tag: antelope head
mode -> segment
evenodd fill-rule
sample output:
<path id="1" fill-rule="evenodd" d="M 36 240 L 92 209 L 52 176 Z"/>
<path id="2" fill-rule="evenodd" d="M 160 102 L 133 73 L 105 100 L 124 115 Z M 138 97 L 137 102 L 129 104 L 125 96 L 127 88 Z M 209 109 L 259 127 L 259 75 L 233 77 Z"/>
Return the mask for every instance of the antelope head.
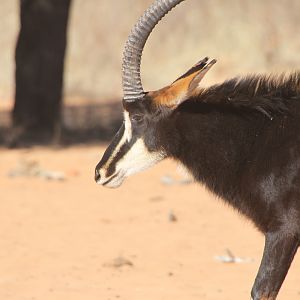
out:
<path id="1" fill-rule="evenodd" d="M 144 92 L 141 81 L 140 70 L 142 52 L 145 44 L 151 32 L 156 25 L 171 9 L 184 0 L 156 0 L 145 12 L 136 24 L 131 32 L 126 43 L 123 58 L 123 96 L 124 119 L 123 124 L 106 150 L 102 158 L 96 167 L 95 172 L 95 179 L 97 183 L 107 187 L 114 188 L 120 186 L 125 178 L 133 174 L 146 169 L 168 156 L 168 152 L 161 130 L 179 105 L 183 102 L 197 94 L 200 90 L 199 83 L 205 74 L 216 61 L 214 60 L 208 62 L 208 58 L 203 59 L 194 66 L 170 85 L 156 91 Z"/>

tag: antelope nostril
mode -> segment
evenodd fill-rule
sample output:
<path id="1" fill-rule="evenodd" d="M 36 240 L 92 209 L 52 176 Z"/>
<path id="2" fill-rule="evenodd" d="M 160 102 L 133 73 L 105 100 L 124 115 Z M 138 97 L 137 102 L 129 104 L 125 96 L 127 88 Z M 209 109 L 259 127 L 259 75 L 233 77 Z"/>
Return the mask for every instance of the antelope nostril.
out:
<path id="1" fill-rule="evenodd" d="M 101 178 L 101 177 L 100 173 L 98 169 L 95 169 L 95 181 L 98 182 Z"/>

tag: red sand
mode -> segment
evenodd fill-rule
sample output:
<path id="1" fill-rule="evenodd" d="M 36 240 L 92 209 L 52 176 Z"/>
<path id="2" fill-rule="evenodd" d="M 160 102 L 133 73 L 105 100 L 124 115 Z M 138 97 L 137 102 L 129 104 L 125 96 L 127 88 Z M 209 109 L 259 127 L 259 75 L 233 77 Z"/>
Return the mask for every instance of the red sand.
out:
<path id="1" fill-rule="evenodd" d="M 98 146 L 83 146 L 64 149 L 0 150 L 0 286 L 0 300 L 111 300 L 115 299 L 134 300 L 174 300 L 205 299 L 218 300 L 249 299 L 251 287 L 260 262 L 263 245 L 263 237 L 254 226 L 196 184 L 166 186 L 161 183 L 161 177 L 168 174 L 178 178 L 175 164 L 167 160 L 152 169 L 128 179 L 118 190 L 110 190 L 96 185 L 93 180 L 94 168 L 105 148 Z M 11 178 L 6 175 L 15 167 L 21 158 L 37 161 L 43 169 L 63 171 L 68 180 L 61 182 L 29 177 Z M 300 255 L 297 255 L 278 299 L 300 299 Z M 253 263 L 229 264 L 218 262 L 214 256 L 225 254 L 228 247 L 236 256 L 253 258 Z M 170 210 L 177 218 L 177 222 L 169 222 Z"/>

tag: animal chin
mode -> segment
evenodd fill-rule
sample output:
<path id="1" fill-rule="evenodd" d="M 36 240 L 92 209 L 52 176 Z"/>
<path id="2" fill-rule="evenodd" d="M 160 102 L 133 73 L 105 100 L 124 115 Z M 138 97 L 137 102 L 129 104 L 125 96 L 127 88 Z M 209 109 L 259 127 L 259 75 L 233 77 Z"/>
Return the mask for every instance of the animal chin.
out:
<path id="1" fill-rule="evenodd" d="M 118 173 L 116 174 L 114 175 L 116 176 L 113 176 L 108 180 L 101 184 L 105 187 L 110 188 L 116 188 L 120 186 L 123 182 L 125 178 L 126 177 L 122 174 Z"/>

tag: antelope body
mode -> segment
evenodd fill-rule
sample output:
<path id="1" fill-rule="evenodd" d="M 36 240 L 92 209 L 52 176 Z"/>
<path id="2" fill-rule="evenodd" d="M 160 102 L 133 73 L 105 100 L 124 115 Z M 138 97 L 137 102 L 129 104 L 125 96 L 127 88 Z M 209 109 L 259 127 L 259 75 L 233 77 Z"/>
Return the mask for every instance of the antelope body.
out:
<path id="1" fill-rule="evenodd" d="M 173 158 L 183 164 L 198 182 L 202 183 L 252 221 L 265 236 L 265 247 L 261 264 L 251 294 L 254 300 L 275 299 L 283 282 L 300 242 L 300 73 L 296 72 L 287 76 L 263 76 L 259 75 L 232 79 L 221 84 L 204 89 L 199 84 L 203 77 L 216 61 L 205 58 L 170 85 L 160 90 L 144 93 L 140 78 L 140 62 L 143 48 L 148 37 L 153 28 L 166 13 L 183 0 L 156 0 L 140 19 L 131 33 L 125 47 L 123 63 L 124 121 L 120 129 L 104 154 L 95 171 L 95 179 L 98 183 L 108 187 L 118 187 L 130 175 L 148 168 L 167 157 Z"/>

